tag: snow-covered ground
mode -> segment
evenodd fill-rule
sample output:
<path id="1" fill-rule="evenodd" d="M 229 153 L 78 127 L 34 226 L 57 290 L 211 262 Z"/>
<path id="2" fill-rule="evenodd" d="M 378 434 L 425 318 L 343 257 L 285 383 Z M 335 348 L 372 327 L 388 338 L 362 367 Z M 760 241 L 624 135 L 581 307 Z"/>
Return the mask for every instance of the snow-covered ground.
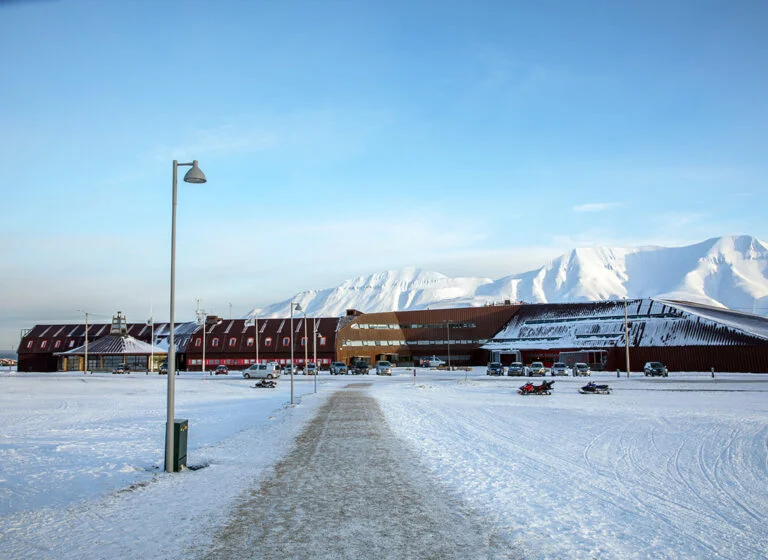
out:
<path id="1" fill-rule="evenodd" d="M 518 396 L 519 378 L 490 378 L 479 367 L 469 373 L 418 370 L 415 382 L 410 371 L 396 369 L 393 378 L 365 377 L 396 433 L 422 456 L 422 471 L 471 504 L 502 535 L 533 558 L 766 558 L 768 543 L 768 376 L 748 375 L 671 374 L 670 379 L 603 376 L 615 388 L 612 395 L 578 395 L 583 379 L 557 378 L 552 396 Z M 166 392 L 165 377 L 136 375 L 21 374 L 2 372 L 0 384 L 0 558 L 182 558 L 186 551 L 205 549 L 215 531 L 226 521 L 230 506 L 241 493 L 255 485 L 290 448 L 296 436 L 333 391 L 362 377 L 320 375 L 317 396 L 311 378 L 296 377 L 297 406 L 290 407 L 290 382 L 284 377 L 276 390 L 253 389 L 253 382 L 233 376 L 180 375 L 176 384 L 176 417 L 190 419 L 188 464 L 205 468 L 173 474 L 162 473 Z"/>

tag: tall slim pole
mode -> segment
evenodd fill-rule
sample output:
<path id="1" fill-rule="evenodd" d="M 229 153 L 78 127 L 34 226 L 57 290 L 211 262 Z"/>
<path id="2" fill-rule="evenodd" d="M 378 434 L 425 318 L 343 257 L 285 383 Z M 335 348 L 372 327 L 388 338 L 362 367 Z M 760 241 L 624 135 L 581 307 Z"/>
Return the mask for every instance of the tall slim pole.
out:
<path id="1" fill-rule="evenodd" d="M 629 342 L 628 314 L 627 307 L 627 300 L 625 296 L 624 300 L 625 330 L 625 338 L 626 360 L 626 370 L 627 378 L 631 377 L 630 376 L 630 365 Z"/>
<path id="2" fill-rule="evenodd" d="M 151 346 L 151 351 L 149 369 L 150 372 L 153 372 L 154 356 L 154 324 L 153 317 L 150 317 L 151 333 L 151 338 L 150 342 Z"/>
<path id="3" fill-rule="evenodd" d="M 305 374 L 308 374 L 308 347 L 307 326 L 307 322 L 306 311 L 304 311 L 304 368 Z"/>
<path id="4" fill-rule="evenodd" d="M 174 420 L 175 362 L 175 341 L 174 337 L 175 307 L 175 273 L 176 229 L 177 187 L 177 177 L 178 161 L 173 159 L 172 200 L 172 226 L 171 249 L 170 294 L 170 322 L 167 386 L 167 412 L 166 433 L 165 472 L 173 472 Z"/>
<path id="5" fill-rule="evenodd" d="M 317 393 L 317 377 L 319 374 L 319 368 L 317 362 L 317 349 L 316 351 L 318 333 L 317 332 L 316 317 L 313 317 L 313 361 L 315 366 L 314 393 Z"/>
<path id="6" fill-rule="evenodd" d="M 256 362 L 258 365 L 259 361 L 259 350 L 258 329 L 258 318 L 254 319 L 255 334 L 256 356 Z"/>
<path id="7" fill-rule="evenodd" d="M 203 345 L 202 352 L 202 358 L 201 371 L 204 377 L 206 364 L 205 362 L 206 340 L 206 314 L 203 310 L 202 317 L 202 327 L 203 331 L 202 344 Z"/>
<path id="8" fill-rule="evenodd" d="M 84 376 L 88 371 L 88 314 L 89 313 L 85 312 L 85 339 L 84 362 L 85 360 L 84 367 Z"/>
<path id="9" fill-rule="evenodd" d="M 447 333 L 448 341 L 447 339 L 448 359 L 448 365 L 449 371 L 452 371 L 451 364 L 450 342 L 450 321 L 446 322 L 447 329 Z"/>
<path id="10" fill-rule="evenodd" d="M 294 304 L 295 303 L 291 302 L 290 307 L 290 347 L 291 377 L 291 405 L 295 404 L 294 403 L 294 359 L 293 336 L 293 314 Z"/>

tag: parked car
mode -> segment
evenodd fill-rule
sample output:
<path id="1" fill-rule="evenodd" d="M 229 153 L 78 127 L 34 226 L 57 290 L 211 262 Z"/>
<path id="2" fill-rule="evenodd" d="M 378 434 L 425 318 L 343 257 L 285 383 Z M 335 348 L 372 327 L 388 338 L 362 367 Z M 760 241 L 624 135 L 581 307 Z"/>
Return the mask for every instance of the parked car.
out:
<path id="1" fill-rule="evenodd" d="M 527 376 L 546 376 L 546 369 L 543 363 L 539 361 L 531 363 L 528 367 L 528 371 Z"/>
<path id="2" fill-rule="evenodd" d="M 114 374 L 129 374 L 130 372 L 130 367 L 127 365 L 123 364 L 115 367 L 112 372 Z"/>
<path id="3" fill-rule="evenodd" d="M 168 363 L 167 361 L 163 361 L 160 365 L 159 367 L 158 374 L 162 375 L 164 374 L 168 374 Z"/>
<path id="4" fill-rule="evenodd" d="M 591 376 L 591 371 L 589 365 L 585 363 L 581 362 L 576 362 L 573 367 L 573 377 L 580 376 Z"/>
<path id="5" fill-rule="evenodd" d="M 524 364 L 521 362 L 512 362 L 507 368 L 507 376 L 525 376 L 526 372 Z"/>
<path id="6" fill-rule="evenodd" d="M 359 360 L 352 363 L 350 369 L 351 373 L 355 375 L 369 375 L 369 363 L 363 360 Z"/>
<path id="7" fill-rule="evenodd" d="M 299 374 L 298 373 L 298 369 L 294 369 L 294 367 L 290 365 L 284 365 L 282 369 L 282 373 L 285 375 L 291 375 L 292 372 L 295 375 Z"/>
<path id="8" fill-rule="evenodd" d="M 376 365 L 376 375 L 387 375 L 392 376 L 392 364 L 388 361 L 378 361 Z"/>
<path id="9" fill-rule="evenodd" d="M 280 372 L 279 365 L 275 363 L 269 363 L 265 364 L 253 364 L 247 368 L 242 372 L 242 376 L 246 379 L 254 378 L 255 379 L 268 379 L 279 378 L 281 374 Z"/>
<path id="10" fill-rule="evenodd" d="M 317 373 L 317 368 L 316 364 L 312 363 L 308 363 L 305 368 L 305 371 L 306 375 L 316 375 Z"/>
<path id="11" fill-rule="evenodd" d="M 555 362 L 552 367 L 550 371 L 551 371 L 551 376 L 568 376 L 568 368 L 566 364 L 562 362 Z"/>
<path id="12" fill-rule="evenodd" d="M 218 375 L 228 375 L 229 371 L 227 366 L 222 364 L 222 365 L 217 366 L 215 370 L 215 374 Z"/>
<path id="13" fill-rule="evenodd" d="M 647 362 L 644 366 L 644 376 L 659 376 L 668 377 L 668 371 L 662 362 Z"/>
<path id="14" fill-rule="evenodd" d="M 437 356 L 432 356 L 432 357 L 425 359 L 421 362 L 423 367 L 437 367 L 445 365 L 446 362 L 436 357 Z"/>
<path id="15" fill-rule="evenodd" d="M 341 362 L 332 362 L 330 366 L 330 373 L 333 375 L 348 375 L 348 369 L 345 363 Z"/>
<path id="16" fill-rule="evenodd" d="M 486 374 L 492 376 L 503 376 L 504 372 L 504 368 L 500 362 L 490 362 L 487 368 Z"/>

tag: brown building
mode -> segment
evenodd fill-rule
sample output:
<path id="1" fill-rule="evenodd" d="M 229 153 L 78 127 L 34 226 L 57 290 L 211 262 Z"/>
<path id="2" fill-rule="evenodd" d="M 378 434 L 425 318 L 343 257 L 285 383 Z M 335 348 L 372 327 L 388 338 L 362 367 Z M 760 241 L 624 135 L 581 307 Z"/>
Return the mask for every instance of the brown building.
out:
<path id="1" fill-rule="evenodd" d="M 305 348 L 307 361 L 312 362 L 315 349 L 317 354 L 317 365 L 322 368 L 327 367 L 335 358 L 336 333 L 342 318 L 337 317 L 305 318 L 302 316 L 293 318 L 293 337 L 291 337 L 291 318 L 256 319 L 258 320 L 207 318 L 206 328 L 199 327 L 191 336 L 189 343 L 186 347 L 186 368 L 190 370 L 203 369 L 203 354 L 205 354 L 205 369 L 208 370 L 222 364 L 234 369 L 241 369 L 257 362 L 257 354 L 259 363 L 276 362 L 282 365 L 289 364 L 291 356 L 291 340 L 293 340 L 293 351 L 295 363 L 302 366 L 305 362 Z M 313 341 L 313 332 L 317 334 L 316 347 Z"/>
<path id="2" fill-rule="evenodd" d="M 452 365 L 478 365 L 487 363 L 489 352 L 481 348 L 513 318 L 521 306 L 508 304 L 495 306 L 373 313 L 359 314 L 340 329 L 337 338 L 336 359 L 349 364 L 358 359 L 373 363 L 380 360 L 387 360 L 400 365 L 420 363 L 424 359 L 435 356 Z"/>

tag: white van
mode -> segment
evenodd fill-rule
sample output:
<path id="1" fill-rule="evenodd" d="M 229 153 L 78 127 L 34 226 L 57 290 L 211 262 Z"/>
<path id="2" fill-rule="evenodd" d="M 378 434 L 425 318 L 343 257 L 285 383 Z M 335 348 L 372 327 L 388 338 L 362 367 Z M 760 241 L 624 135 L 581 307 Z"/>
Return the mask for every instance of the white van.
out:
<path id="1" fill-rule="evenodd" d="M 279 364 L 271 362 L 266 364 L 254 364 L 243 370 L 242 375 L 245 379 L 271 379 L 280 377 L 280 373 Z"/>

